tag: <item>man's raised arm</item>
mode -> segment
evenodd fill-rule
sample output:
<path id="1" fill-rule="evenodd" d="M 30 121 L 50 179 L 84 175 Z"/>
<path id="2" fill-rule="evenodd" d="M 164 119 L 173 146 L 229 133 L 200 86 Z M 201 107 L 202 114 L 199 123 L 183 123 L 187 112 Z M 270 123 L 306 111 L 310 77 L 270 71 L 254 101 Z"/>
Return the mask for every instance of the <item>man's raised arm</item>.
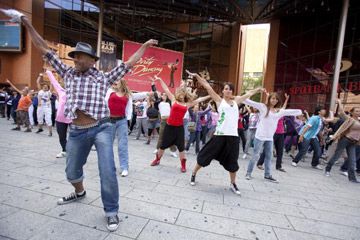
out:
<path id="1" fill-rule="evenodd" d="M 10 21 L 15 22 L 21 23 L 22 22 L 27 30 L 28 30 L 32 40 L 34 44 L 42 53 L 42 54 L 46 54 L 50 49 L 47 45 L 45 41 L 37 32 L 24 14 L 16 10 L 12 9 L 0 9 L 0 11 L 4 13 L 7 16 L 11 18 Z"/>

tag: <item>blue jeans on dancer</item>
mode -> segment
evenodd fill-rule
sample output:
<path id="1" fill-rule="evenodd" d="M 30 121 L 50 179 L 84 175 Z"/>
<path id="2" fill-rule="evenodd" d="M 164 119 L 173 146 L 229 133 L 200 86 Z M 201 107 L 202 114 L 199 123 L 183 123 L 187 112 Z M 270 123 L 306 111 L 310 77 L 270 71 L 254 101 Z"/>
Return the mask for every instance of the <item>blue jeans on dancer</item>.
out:
<path id="1" fill-rule="evenodd" d="M 87 158 L 91 150 L 92 145 L 95 145 L 98 157 L 98 166 L 101 182 L 101 196 L 104 207 L 105 215 L 108 217 L 117 215 L 119 207 L 118 201 L 119 199 L 119 193 L 113 150 L 113 139 L 114 125 L 110 122 L 105 122 L 97 126 L 85 129 L 80 129 L 74 126 L 70 126 L 69 138 L 66 147 L 67 151 L 66 168 L 65 170 L 68 181 L 72 183 L 77 183 L 82 182 L 84 178 L 83 167 L 86 164 Z"/>

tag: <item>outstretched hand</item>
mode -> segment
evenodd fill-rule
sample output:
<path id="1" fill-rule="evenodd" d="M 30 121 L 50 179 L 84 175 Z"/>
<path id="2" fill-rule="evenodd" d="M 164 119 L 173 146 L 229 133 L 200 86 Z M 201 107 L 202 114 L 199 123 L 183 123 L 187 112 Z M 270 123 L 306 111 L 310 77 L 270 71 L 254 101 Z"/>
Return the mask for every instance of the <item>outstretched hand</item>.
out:
<path id="1" fill-rule="evenodd" d="M 158 40 L 151 39 L 147 41 L 143 44 L 143 45 L 147 47 L 152 47 L 150 46 L 158 45 Z"/>
<path id="2" fill-rule="evenodd" d="M 196 73 L 192 73 L 188 70 L 185 70 L 186 72 L 189 76 L 190 77 L 195 77 L 196 75 Z"/>
<path id="3" fill-rule="evenodd" d="M 286 93 L 285 94 L 285 99 L 288 100 L 290 96 Z"/>
<path id="4" fill-rule="evenodd" d="M 7 16 L 11 18 L 10 20 L 11 22 L 15 22 L 20 23 L 21 21 L 21 17 L 26 15 L 24 15 L 24 14 L 16 10 L 12 9 L 0 9 L 0 11 L 4 13 Z"/>

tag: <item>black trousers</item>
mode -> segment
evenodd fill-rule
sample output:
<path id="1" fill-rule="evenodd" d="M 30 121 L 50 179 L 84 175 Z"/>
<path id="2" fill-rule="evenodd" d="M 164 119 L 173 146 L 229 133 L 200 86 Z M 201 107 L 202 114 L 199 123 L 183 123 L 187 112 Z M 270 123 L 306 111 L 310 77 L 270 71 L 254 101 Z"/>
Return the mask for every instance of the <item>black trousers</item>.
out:
<path id="1" fill-rule="evenodd" d="M 245 130 L 243 129 L 238 128 L 238 134 L 241 140 L 243 152 L 245 152 L 246 140 L 247 142 L 245 135 Z"/>
<path id="2" fill-rule="evenodd" d="M 284 142 L 285 134 L 274 134 L 273 140 L 274 146 L 276 153 L 276 169 L 278 169 L 282 168 L 282 162 L 284 146 Z M 262 152 L 262 153 L 259 160 L 258 159 L 257 165 L 263 165 L 265 156 L 264 152 Z"/>
<path id="3" fill-rule="evenodd" d="M 67 135 L 67 131 L 69 124 L 56 121 L 56 127 L 59 138 L 60 145 L 61 145 L 63 153 L 64 152 L 66 152 Z"/>
<path id="4" fill-rule="evenodd" d="M 6 107 L 6 111 L 7 115 L 6 113 L 8 119 L 10 119 L 11 115 L 11 110 L 12 106 L 11 105 L 7 105 Z"/>

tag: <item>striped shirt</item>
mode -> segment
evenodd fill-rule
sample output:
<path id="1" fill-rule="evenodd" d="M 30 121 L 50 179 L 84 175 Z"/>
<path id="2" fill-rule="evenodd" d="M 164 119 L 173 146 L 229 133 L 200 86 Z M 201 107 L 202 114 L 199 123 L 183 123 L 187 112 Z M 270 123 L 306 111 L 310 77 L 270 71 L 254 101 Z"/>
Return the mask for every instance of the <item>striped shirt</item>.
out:
<path id="1" fill-rule="evenodd" d="M 76 112 L 77 109 L 89 115 L 94 119 L 99 120 L 109 116 L 110 115 L 105 98 L 106 93 L 109 87 L 116 81 L 122 78 L 130 69 L 125 63 L 121 62 L 119 65 L 109 72 L 105 73 L 96 69 L 97 68 L 92 67 L 85 72 L 80 72 L 64 64 L 55 53 L 49 52 L 44 56 L 56 71 L 63 79 L 65 84 L 66 94 L 65 116 L 71 119 L 77 119 Z"/>

